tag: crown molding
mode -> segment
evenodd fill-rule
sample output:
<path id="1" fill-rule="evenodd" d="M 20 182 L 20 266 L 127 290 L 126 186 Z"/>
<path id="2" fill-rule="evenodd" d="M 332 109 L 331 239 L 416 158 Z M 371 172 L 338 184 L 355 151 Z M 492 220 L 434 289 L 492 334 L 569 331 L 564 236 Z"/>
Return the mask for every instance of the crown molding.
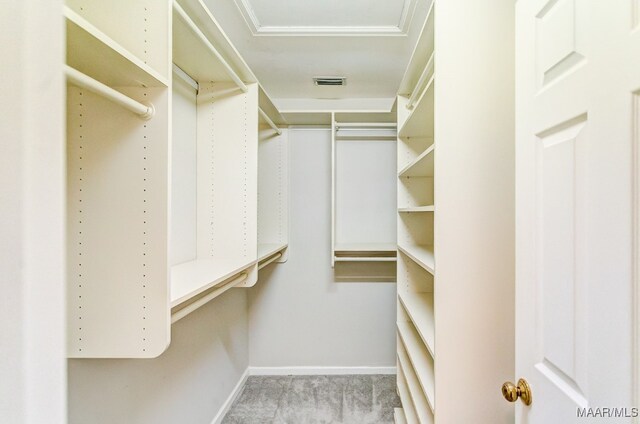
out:
<path id="1" fill-rule="evenodd" d="M 410 26 L 416 7 L 418 0 L 404 0 L 402 12 L 398 25 L 382 26 L 263 26 L 260 22 L 250 1 L 251 0 L 234 0 L 235 3 L 253 36 L 338 36 L 406 36 Z"/>

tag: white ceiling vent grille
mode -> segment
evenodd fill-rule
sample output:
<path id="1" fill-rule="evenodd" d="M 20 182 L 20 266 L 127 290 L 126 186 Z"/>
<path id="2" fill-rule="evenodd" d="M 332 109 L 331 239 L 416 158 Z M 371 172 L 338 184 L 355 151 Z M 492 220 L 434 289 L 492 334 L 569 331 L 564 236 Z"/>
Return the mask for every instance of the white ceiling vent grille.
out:
<path id="1" fill-rule="evenodd" d="M 342 86 L 346 85 L 346 78 L 344 77 L 314 77 L 313 80 L 315 85 L 318 86 Z"/>

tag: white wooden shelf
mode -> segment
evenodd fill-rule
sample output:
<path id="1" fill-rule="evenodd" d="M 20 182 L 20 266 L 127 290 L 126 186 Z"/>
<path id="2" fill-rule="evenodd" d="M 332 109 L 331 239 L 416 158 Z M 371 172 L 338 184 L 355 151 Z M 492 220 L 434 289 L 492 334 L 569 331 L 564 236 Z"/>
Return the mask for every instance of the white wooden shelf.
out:
<path id="1" fill-rule="evenodd" d="M 397 325 L 399 334 L 402 341 L 416 377 L 420 385 L 420 391 L 424 393 L 427 402 L 432 412 L 434 411 L 434 396 L 435 390 L 434 363 L 433 359 L 420 338 L 415 328 L 411 323 L 405 322 L 399 322 Z"/>
<path id="2" fill-rule="evenodd" d="M 435 1 L 432 1 L 424 24 L 402 80 L 398 91 L 400 95 L 409 96 L 415 88 L 419 78 L 429 59 L 433 55 L 434 49 L 434 28 L 435 11 L 434 9 Z"/>
<path id="3" fill-rule="evenodd" d="M 274 104 L 272 100 L 268 94 L 260 84 L 259 86 L 259 106 L 272 121 L 277 125 L 286 125 L 287 121 Z"/>
<path id="4" fill-rule="evenodd" d="M 405 416 L 404 410 L 401 408 L 394 408 L 394 423 L 397 424 L 407 424 L 407 420 Z"/>
<path id="5" fill-rule="evenodd" d="M 397 262 L 397 257 L 376 256 L 335 256 L 334 259 L 335 262 Z"/>
<path id="6" fill-rule="evenodd" d="M 416 408 L 411 397 L 403 368 L 398 357 L 397 378 L 397 385 L 398 393 L 402 402 L 403 407 L 404 415 L 408 424 L 418 424 L 420 423 L 416 412 Z"/>
<path id="7" fill-rule="evenodd" d="M 434 173 L 434 155 L 435 145 L 432 145 L 418 156 L 415 159 L 399 172 L 399 177 L 433 177 Z"/>
<path id="8" fill-rule="evenodd" d="M 255 261 L 243 264 L 223 264 L 210 259 L 200 259 L 173 266 L 171 269 L 171 287 L 170 306 L 174 307 L 220 284 L 254 265 Z"/>
<path id="9" fill-rule="evenodd" d="M 263 244 L 258 244 L 258 262 L 261 262 L 277 253 L 281 252 L 288 247 L 287 243 L 267 243 Z"/>
<path id="10" fill-rule="evenodd" d="M 434 301 L 433 292 L 420 293 L 414 292 L 405 292 L 399 291 L 398 295 L 405 310 L 413 322 L 422 340 L 433 358 L 435 358 L 435 342 Z"/>
<path id="11" fill-rule="evenodd" d="M 394 243 L 339 243 L 335 245 L 334 251 L 337 253 L 342 252 L 346 253 L 353 252 L 397 252 L 397 245 Z"/>
<path id="12" fill-rule="evenodd" d="M 336 140 L 338 141 L 342 140 L 345 141 L 396 141 L 397 137 L 396 135 L 381 135 L 369 134 L 365 135 L 353 134 L 345 134 L 343 135 L 336 135 Z"/>
<path id="13" fill-rule="evenodd" d="M 434 76 L 432 76 L 421 95 L 400 129 L 398 133 L 398 138 L 425 137 L 433 137 L 434 133 L 434 87 L 435 83 Z"/>
<path id="14" fill-rule="evenodd" d="M 410 359 L 405 349 L 399 348 L 398 351 L 398 359 L 403 372 L 408 389 L 409 395 L 413 402 L 418 420 L 420 424 L 433 424 L 433 410 L 421 385 L 418 377 L 413 367 Z"/>
<path id="15" fill-rule="evenodd" d="M 430 273 L 433 274 L 435 270 L 435 261 L 433 247 L 432 245 L 419 245 L 413 244 L 401 245 L 399 244 L 397 249 L 406 255 L 423 268 Z"/>
<path id="16" fill-rule="evenodd" d="M 197 35 L 189 24 L 179 12 L 182 6 L 174 4 L 173 11 L 173 62 L 193 79 L 199 82 L 233 82 L 227 67 L 231 65 L 210 39 L 208 44 Z M 200 7 L 203 9 L 198 17 L 206 16 L 204 7 Z M 218 57 L 213 53 L 212 48 L 223 58 Z M 189 14 L 190 19 L 196 18 L 195 14 L 192 18 Z M 186 9 L 184 13 L 188 13 Z"/>
<path id="17" fill-rule="evenodd" d="M 71 9 L 65 6 L 63 10 L 64 16 L 66 22 L 67 64 L 77 70 L 107 85 L 114 87 L 168 87 L 168 81 L 152 68 Z"/>
<path id="18" fill-rule="evenodd" d="M 435 212 L 435 206 L 431 205 L 426 205 L 428 206 L 420 206 L 408 207 L 400 208 L 399 207 L 398 212 L 403 213 L 420 213 L 431 212 Z"/>
<path id="19" fill-rule="evenodd" d="M 336 245 L 334 249 L 334 262 L 397 262 L 397 247 L 395 243 L 342 243 Z"/>

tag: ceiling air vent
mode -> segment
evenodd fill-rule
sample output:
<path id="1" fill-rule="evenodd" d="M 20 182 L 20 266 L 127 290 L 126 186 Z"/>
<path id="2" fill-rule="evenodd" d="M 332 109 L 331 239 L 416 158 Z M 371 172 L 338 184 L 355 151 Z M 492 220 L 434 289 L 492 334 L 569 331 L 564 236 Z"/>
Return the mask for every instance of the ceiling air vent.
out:
<path id="1" fill-rule="evenodd" d="M 315 85 L 318 86 L 344 86 L 346 83 L 346 78 L 344 77 L 314 77 L 313 80 Z"/>

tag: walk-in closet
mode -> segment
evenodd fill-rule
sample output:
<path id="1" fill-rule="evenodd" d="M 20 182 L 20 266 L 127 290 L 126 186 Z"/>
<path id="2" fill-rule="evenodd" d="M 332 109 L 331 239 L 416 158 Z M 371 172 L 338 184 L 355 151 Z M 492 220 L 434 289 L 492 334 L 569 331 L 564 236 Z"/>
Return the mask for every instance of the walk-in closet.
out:
<path id="1" fill-rule="evenodd" d="M 9 0 L 0 15 L 3 58 L 0 165 L 2 209 L 0 267 L 7 283 L 0 311 L 0 422 L 10 424 L 569 424 L 601 407 L 640 407 L 638 246 L 638 170 L 640 3 L 634 1 L 510 0 Z"/>

